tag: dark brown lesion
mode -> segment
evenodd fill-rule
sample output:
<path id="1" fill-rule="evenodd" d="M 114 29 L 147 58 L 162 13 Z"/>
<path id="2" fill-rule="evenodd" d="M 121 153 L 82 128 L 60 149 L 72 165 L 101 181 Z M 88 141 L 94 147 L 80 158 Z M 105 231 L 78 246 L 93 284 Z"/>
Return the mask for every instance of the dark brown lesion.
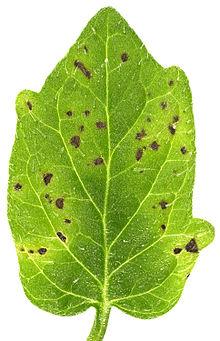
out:
<path id="1" fill-rule="evenodd" d="M 138 140 L 142 140 L 146 135 L 146 133 L 144 129 L 140 130 L 142 131 L 136 133 L 136 137 L 134 137 Z"/>
<path id="2" fill-rule="evenodd" d="M 182 146 L 180 150 L 183 155 L 187 153 L 187 150 L 185 146 L 183 146 L 183 148 Z"/>
<path id="3" fill-rule="evenodd" d="M 199 249 L 198 251 L 198 247 L 195 239 L 193 237 L 187 244 L 185 247 L 185 249 L 187 252 L 194 253 L 198 253 Z"/>
<path id="4" fill-rule="evenodd" d="M 123 52 L 121 55 L 121 59 L 123 63 L 127 61 L 129 57 L 127 52 Z"/>
<path id="5" fill-rule="evenodd" d="M 70 224 L 71 222 L 71 220 L 67 218 L 63 221 L 67 224 Z"/>
<path id="6" fill-rule="evenodd" d="M 43 248 L 38 249 L 38 253 L 41 255 L 45 255 L 47 251 L 47 249 L 42 247 Z"/>
<path id="7" fill-rule="evenodd" d="M 87 118 L 90 114 L 90 110 L 85 110 L 84 113 L 84 114 Z"/>
<path id="8" fill-rule="evenodd" d="M 77 60 L 75 60 L 74 64 L 76 68 L 77 68 L 84 74 L 86 78 L 90 79 L 92 75 L 91 74 L 91 73 L 85 66 L 81 61 Z"/>
<path id="9" fill-rule="evenodd" d="M 33 107 L 31 102 L 28 100 L 26 103 L 29 110 L 32 110 Z"/>
<path id="10" fill-rule="evenodd" d="M 20 191 L 22 189 L 22 185 L 20 183 L 16 183 L 14 186 L 14 190 L 16 191 Z"/>
<path id="11" fill-rule="evenodd" d="M 165 201 L 163 200 L 159 202 L 159 204 L 162 209 L 166 209 L 168 207 L 168 203 Z"/>
<path id="12" fill-rule="evenodd" d="M 138 148 L 137 152 L 136 150 L 136 155 L 135 156 L 137 161 L 140 161 L 142 159 L 143 153 L 143 148 Z"/>
<path id="13" fill-rule="evenodd" d="M 176 249 L 175 247 L 173 251 L 174 253 L 175 254 L 180 254 L 182 250 L 182 248 L 176 247 Z"/>
<path id="14" fill-rule="evenodd" d="M 162 101 L 160 104 L 161 109 L 163 110 L 167 109 L 168 105 L 167 101 Z"/>
<path id="15" fill-rule="evenodd" d="M 57 208 L 59 209 L 63 209 L 64 205 L 64 198 L 57 198 L 55 202 Z"/>
<path id="16" fill-rule="evenodd" d="M 175 123 L 179 122 L 179 116 L 178 115 L 174 115 L 173 118 L 173 123 Z"/>
<path id="17" fill-rule="evenodd" d="M 102 157 L 99 157 L 97 158 L 93 161 L 94 165 L 101 165 L 105 162 L 104 161 Z"/>
<path id="18" fill-rule="evenodd" d="M 105 122 L 99 121 L 97 122 L 96 123 L 96 127 L 99 129 L 105 129 L 107 126 Z"/>
<path id="19" fill-rule="evenodd" d="M 176 128 L 175 124 L 169 124 L 168 128 L 170 133 L 173 135 L 176 133 Z"/>
<path id="20" fill-rule="evenodd" d="M 70 143 L 70 144 L 74 146 L 75 148 L 79 148 L 81 142 L 80 137 L 81 136 L 76 135 L 72 137 L 71 136 Z"/>
<path id="21" fill-rule="evenodd" d="M 74 113 L 72 113 L 74 112 L 70 110 L 66 112 L 66 114 L 68 117 L 72 117 Z"/>
<path id="22" fill-rule="evenodd" d="M 34 254 L 34 250 L 33 249 L 29 249 L 28 252 L 30 254 Z"/>
<path id="23" fill-rule="evenodd" d="M 80 132 L 83 132 L 84 130 L 84 125 L 81 125 L 79 128 Z"/>
<path id="24" fill-rule="evenodd" d="M 53 174 L 51 173 L 45 173 L 43 176 L 43 180 L 46 186 L 50 183 L 53 176 Z"/>
<path id="25" fill-rule="evenodd" d="M 173 86 L 174 84 L 174 80 L 172 79 L 171 78 L 168 82 L 169 87 L 170 86 Z"/>
<path id="26" fill-rule="evenodd" d="M 150 144 L 150 148 L 155 151 L 157 151 L 158 150 L 160 146 L 157 142 L 158 141 L 154 141 Z"/>
<path id="27" fill-rule="evenodd" d="M 166 226 L 167 225 L 163 224 L 162 223 L 161 228 L 164 232 L 166 230 Z"/>
<path id="28" fill-rule="evenodd" d="M 45 195 L 45 198 L 48 202 L 49 203 L 51 204 L 53 201 L 49 194 L 47 192 Z"/>
<path id="29" fill-rule="evenodd" d="M 88 52 L 89 51 L 87 46 L 85 44 L 83 48 L 85 53 L 87 54 Z"/>
<path id="30" fill-rule="evenodd" d="M 62 242 L 66 242 L 66 238 L 67 239 L 65 235 L 63 235 L 63 233 L 59 231 L 58 230 L 57 235 Z"/>

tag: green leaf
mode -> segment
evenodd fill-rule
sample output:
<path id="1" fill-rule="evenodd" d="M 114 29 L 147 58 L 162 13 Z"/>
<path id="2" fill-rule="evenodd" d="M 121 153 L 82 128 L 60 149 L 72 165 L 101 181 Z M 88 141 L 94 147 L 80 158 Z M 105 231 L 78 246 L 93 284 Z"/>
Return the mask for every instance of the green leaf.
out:
<path id="1" fill-rule="evenodd" d="M 88 340 L 103 340 L 111 307 L 116 307 L 131 315 L 145 319 L 157 317 L 172 308 L 178 300 L 186 281 L 199 255 L 199 251 L 212 241 L 214 234 L 212 226 L 204 220 L 192 218 L 192 193 L 195 165 L 195 138 L 190 87 L 184 72 L 177 67 L 162 68 L 152 57 L 126 21 L 112 8 L 104 8 L 90 21 L 75 44 L 50 75 L 39 93 L 26 90 L 18 95 L 16 104 L 18 117 L 16 138 L 10 162 L 9 205 L 8 214 L 18 253 L 21 279 L 26 295 L 38 307 L 52 313 L 62 315 L 73 315 L 84 311 L 93 305 L 97 311 L 96 319 Z"/>

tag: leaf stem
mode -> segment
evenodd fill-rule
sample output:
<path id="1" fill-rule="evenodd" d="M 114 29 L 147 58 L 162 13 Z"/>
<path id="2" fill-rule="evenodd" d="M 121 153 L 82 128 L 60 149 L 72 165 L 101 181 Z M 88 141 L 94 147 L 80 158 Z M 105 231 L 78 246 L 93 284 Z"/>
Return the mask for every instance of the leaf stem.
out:
<path id="1" fill-rule="evenodd" d="M 110 308 L 108 305 L 104 305 L 98 308 L 97 307 L 95 320 L 91 331 L 87 339 L 87 341 L 102 341 L 104 337 L 106 331 L 110 313 Z"/>

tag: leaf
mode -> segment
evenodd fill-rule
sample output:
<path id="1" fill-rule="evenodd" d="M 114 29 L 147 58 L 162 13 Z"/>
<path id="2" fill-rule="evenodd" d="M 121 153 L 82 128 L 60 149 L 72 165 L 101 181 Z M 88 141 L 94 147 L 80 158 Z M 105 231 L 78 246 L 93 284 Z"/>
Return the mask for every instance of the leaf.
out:
<path id="1" fill-rule="evenodd" d="M 195 138 L 190 87 L 184 72 L 177 67 L 163 68 L 153 59 L 137 36 L 120 15 L 113 8 L 104 8 L 90 21 L 75 44 L 50 75 L 39 93 L 26 90 L 19 94 L 16 103 L 18 117 L 16 138 L 10 162 L 9 205 L 8 214 L 18 253 L 21 279 L 26 295 L 38 307 L 52 313 L 62 315 L 73 315 L 84 311 L 93 305 L 97 311 L 96 319 L 88 340 L 103 340 L 111 307 L 116 307 L 131 315 L 145 319 L 157 317 L 172 308 L 178 300 L 187 279 L 199 255 L 199 251 L 212 241 L 214 234 L 212 226 L 204 220 L 192 218 L 192 193 L 195 165 Z"/>

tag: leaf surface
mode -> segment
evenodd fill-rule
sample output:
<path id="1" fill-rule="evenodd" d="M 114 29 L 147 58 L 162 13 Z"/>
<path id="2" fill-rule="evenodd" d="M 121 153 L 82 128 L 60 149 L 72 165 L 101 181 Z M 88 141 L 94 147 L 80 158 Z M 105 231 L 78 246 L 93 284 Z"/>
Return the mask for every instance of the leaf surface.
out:
<path id="1" fill-rule="evenodd" d="M 153 318 L 165 313 L 178 301 L 187 278 L 196 262 L 200 250 L 212 241 L 214 234 L 212 226 L 204 220 L 192 218 L 192 194 L 195 166 L 195 135 L 193 119 L 191 94 L 187 78 L 182 70 L 177 67 L 164 68 L 155 61 L 123 18 L 113 8 L 105 8 L 92 18 L 73 47 L 49 76 L 39 93 L 27 90 L 23 91 L 18 95 L 16 105 L 18 117 L 16 138 L 10 162 L 9 205 L 8 214 L 18 253 L 21 279 L 26 295 L 37 306 L 52 313 L 62 315 L 73 315 L 84 311 L 93 305 L 97 311 L 97 317 L 88 340 L 103 340 L 110 309 L 113 305 L 131 315 L 141 318 Z"/>

